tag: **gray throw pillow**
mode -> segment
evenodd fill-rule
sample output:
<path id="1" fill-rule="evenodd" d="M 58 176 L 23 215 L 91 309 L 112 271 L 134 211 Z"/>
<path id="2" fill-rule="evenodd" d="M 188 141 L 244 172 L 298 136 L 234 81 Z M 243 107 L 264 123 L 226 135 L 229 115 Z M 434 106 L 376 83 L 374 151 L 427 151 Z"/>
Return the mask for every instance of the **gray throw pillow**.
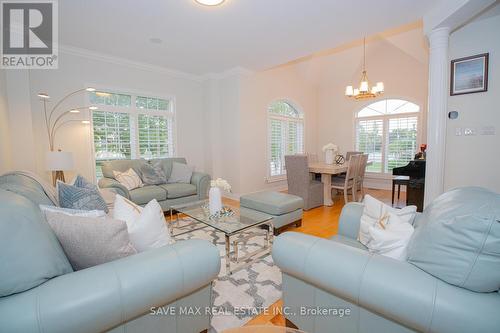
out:
<path id="1" fill-rule="evenodd" d="M 158 185 L 167 183 L 167 178 L 160 164 L 156 163 L 152 165 L 146 164 L 141 165 L 140 172 L 140 176 L 142 180 L 145 185 Z"/>
<path id="2" fill-rule="evenodd" d="M 482 188 L 474 187 L 466 187 L 452 190 L 443 194 L 433 201 L 424 211 L 419 219 L 419 223 L 411 240 L 408 247 L 408 261 L 426 272 L 451 284 L 477 292 L 491 292 L 500 290 L 500 195 Z"/>
<path id="3" fill-rule="evenodd" d="M 95 218 L 72 216 L 61 213 L 46 211 L 45 214 L 47 221 L 56 235 L 62 247 L 74 270 L 79 270 L 116 260 L 137 253 L 130 241 L 126 224 L 125 222 L 108 218 L 104 219 L 100 218 Z"/>
<path id="4" fill-rule="evenodd" d="M 186 164 L 174 162 L 173 161 L 171 174 L 168 180 L 168 183 L 190 183 L 193 172 L 193 168 L 189 166 Z"/>
<path id="5" fill-rule="evenodd" d="M 101 195 L 99 189 L 95 185 L 88 182 L 85 183 L 80 181 L 74 183 L 81 186 L 65 184 L 65 183 L 58 181 L 57 184 L 57 188 L 59 203 L 60 207 L 81 210 L 103 210 L 108 214 L 109 210 L 105 201 Z"/>

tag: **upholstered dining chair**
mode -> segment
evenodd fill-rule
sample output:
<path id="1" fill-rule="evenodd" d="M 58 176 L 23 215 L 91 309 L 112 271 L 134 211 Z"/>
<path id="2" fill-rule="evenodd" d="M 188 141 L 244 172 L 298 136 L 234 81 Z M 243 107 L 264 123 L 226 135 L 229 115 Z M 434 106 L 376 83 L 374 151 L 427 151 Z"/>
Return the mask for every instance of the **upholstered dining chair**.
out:
<path id="1" fill-rule="evenodd" d="M 285 165 L 287 174 L 288 192 L 290 194 L 296 195 L 303 198 L 304 202 L 304 209 L 308 210 L 312 208 L 318 207 L 323 205 L 323 185 L 321 182 L 311 179 L 311 173 L 309 173 L 308 160 L 307 155 L 287 155 L 285 158 Z"/>
<path id="2" fill-rule="evenodd" d="M 348 193 L 351 189 L 352 196 L 352 200 L 356 202 L 356 188 L 358 177 L 358 171 L 360 162 L 363 155 L 355 154 L 350 156 L 348 168 L 346 174 L 341 176 L 336 176 L 332 177 L 332 189 L 339 190 L 343 191 L 344 195 L 344 200 L 346 204 L 348 201 Z"/>
<path id="3" fill-rule="evenodd" d="M 346 153 L 346 161 L 349 161 L 350 157 L 353 155 L 363 154 L 363 152 L 357 151 L 349 151 L 347 152 Z"/>
<path id="4" fill-rule="evenodd" d="M 355 189 L 357 193 L 359 191 L 361 195 L 360 194 L 359 198 L 356 192 L 357 201 L 361 202 L 363 199 L 365 194 L 364 189 L 364 181 L 367 164 L 369 155 L 367 154 L 360 154 L 361 158 L 359 159 L 359 163 L 357 169 L 356 185 Z"/>

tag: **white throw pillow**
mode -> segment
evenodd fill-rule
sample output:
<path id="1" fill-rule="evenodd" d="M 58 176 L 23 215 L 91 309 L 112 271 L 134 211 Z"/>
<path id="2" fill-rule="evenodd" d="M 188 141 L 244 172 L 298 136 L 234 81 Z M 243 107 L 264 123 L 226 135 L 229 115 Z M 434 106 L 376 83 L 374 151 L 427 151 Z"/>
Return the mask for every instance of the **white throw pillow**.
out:
<path id="1" fill-rule="evenodd" d="M 174 162 L 173 161 L 171 174 L 168 180 L 168 183 L 190 183 L 194 168 L 185 164 L 176 162 Z"/>
<path id="2" fill-rule="evenodd" d="M 363 245 L 367 246 L 368 243 L 372 238 L 369 232 L 369 228 L 380 222 L 385 217 L 389 214 L 397 215 L 402 221 L 413 225 L 413 221 L 416 215 L 416 206 L 408 206 L 401 209 L 397 209 L 389 206 L 369 195 L 365 195 L 364 202 L 363 200 L 364 206 L 363 213 L 361 217 L 360 228 L 359 227 L 358 239 Z"/>
<path id="3" fill-rule="evenodd" d="M 168 230 L 162 208 L 155 199 L 151 201 L 143 208 L 128 200 L 120 195 L 116 195 L 113 213 L 113 218 L 119 220 L 125 221 L 127 225 L 130 240 L 137 251 L 142 252 L 147 250 L 161 247 L 173 243 Z"/>
<path id="4" fill-rule="evenodd" d="M 141 179 L 137 174 L 132 168 L 131 168 L 124 172 L 113 171 L 114 178 L 120 183 L 125 186 L 128 190 L 132 190 L 143 186 L 143 183 Z"/>
<path id="5" fill-rule="evenodd" d="M 395 259 L 403 261 L 407 260 L 407 246 L 414 231 L 413 225 L 405 221 L 400 217 L 389 212 L 387 218 L 382 221 L 381 222 L 369 227 L 369 233 L 372 239 L 368 242 L 367 246 L 370 252 L 375 253 Z"/>
<path id="6" fill-rule="evenodd" d="M 44 214 L 47 219 L 47 212 L 56 213 L 60 213 L 69 216 L 85 217 L 92 218 L 102 218 L 104 219 L 107 215 L 105 211 L 101 210 L 82 210 L 66 208 L 59 207 L 46 205 L 39 205 L 40 209 Z"/>

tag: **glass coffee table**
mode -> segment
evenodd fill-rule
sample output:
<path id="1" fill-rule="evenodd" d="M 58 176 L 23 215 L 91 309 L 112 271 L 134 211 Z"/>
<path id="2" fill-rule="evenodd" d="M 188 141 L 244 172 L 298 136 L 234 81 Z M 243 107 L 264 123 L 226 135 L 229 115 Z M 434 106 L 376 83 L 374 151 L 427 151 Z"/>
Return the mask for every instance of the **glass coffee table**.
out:
<path id="1" fill-rule="evenodd" d="M 170 231 L 173 237 L 209 227 L 225 234 L 225 241 L 226 273 L 230 274 L 252 263 L 270 253 L 273 239 L 273 229 L 272 216 L 242 207 L 236 207 L 229 205 L 225 205 L 233 210 L 234 214 L 231 216 L 211 217 L 208 208 L 208 200 L 202 200 L 185 204 L 175 205 L 171 206 L 170 211 L 171 220 L 170 227 Z M 231 239 L 250 229 L 259 227 L 264 225 L 268 226 L 265 236 L 266 240 L 264 246 L 260 249 L 249 253 L 242 258 L 238 258 L 238 243 L 244 243 L 248 239 L 242 238 L 234 239 L 232 245 Z M 173 224 L 178 222 L 178 213 L 183 214 L 202 224 L 201 228 L 191 229 L 173 234 Z M 233 249 L 231 250 L 231 244 Z"/>

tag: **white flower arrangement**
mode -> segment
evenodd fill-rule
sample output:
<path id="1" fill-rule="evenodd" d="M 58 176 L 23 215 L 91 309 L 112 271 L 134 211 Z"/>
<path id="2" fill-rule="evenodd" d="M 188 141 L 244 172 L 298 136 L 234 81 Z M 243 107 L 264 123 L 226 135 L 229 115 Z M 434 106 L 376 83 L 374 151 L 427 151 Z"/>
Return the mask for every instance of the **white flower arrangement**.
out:
<path id="1" fill-rule="evenodd" d="M 217 180 L 212 180 L 211 183 L 211 187 L 217 187 L 225 191 L 230 192 L 231 190 L 231 186 L 226 180 L 219 178 L 215 179 Z"/>
<path id="2" fill-rule="evenodd" d="M 329 143 L 327 144 L 322 147 L 322 151 L 325 152 L 328 150 L 338 151 L 338 146 L 332 143 Z"/>

